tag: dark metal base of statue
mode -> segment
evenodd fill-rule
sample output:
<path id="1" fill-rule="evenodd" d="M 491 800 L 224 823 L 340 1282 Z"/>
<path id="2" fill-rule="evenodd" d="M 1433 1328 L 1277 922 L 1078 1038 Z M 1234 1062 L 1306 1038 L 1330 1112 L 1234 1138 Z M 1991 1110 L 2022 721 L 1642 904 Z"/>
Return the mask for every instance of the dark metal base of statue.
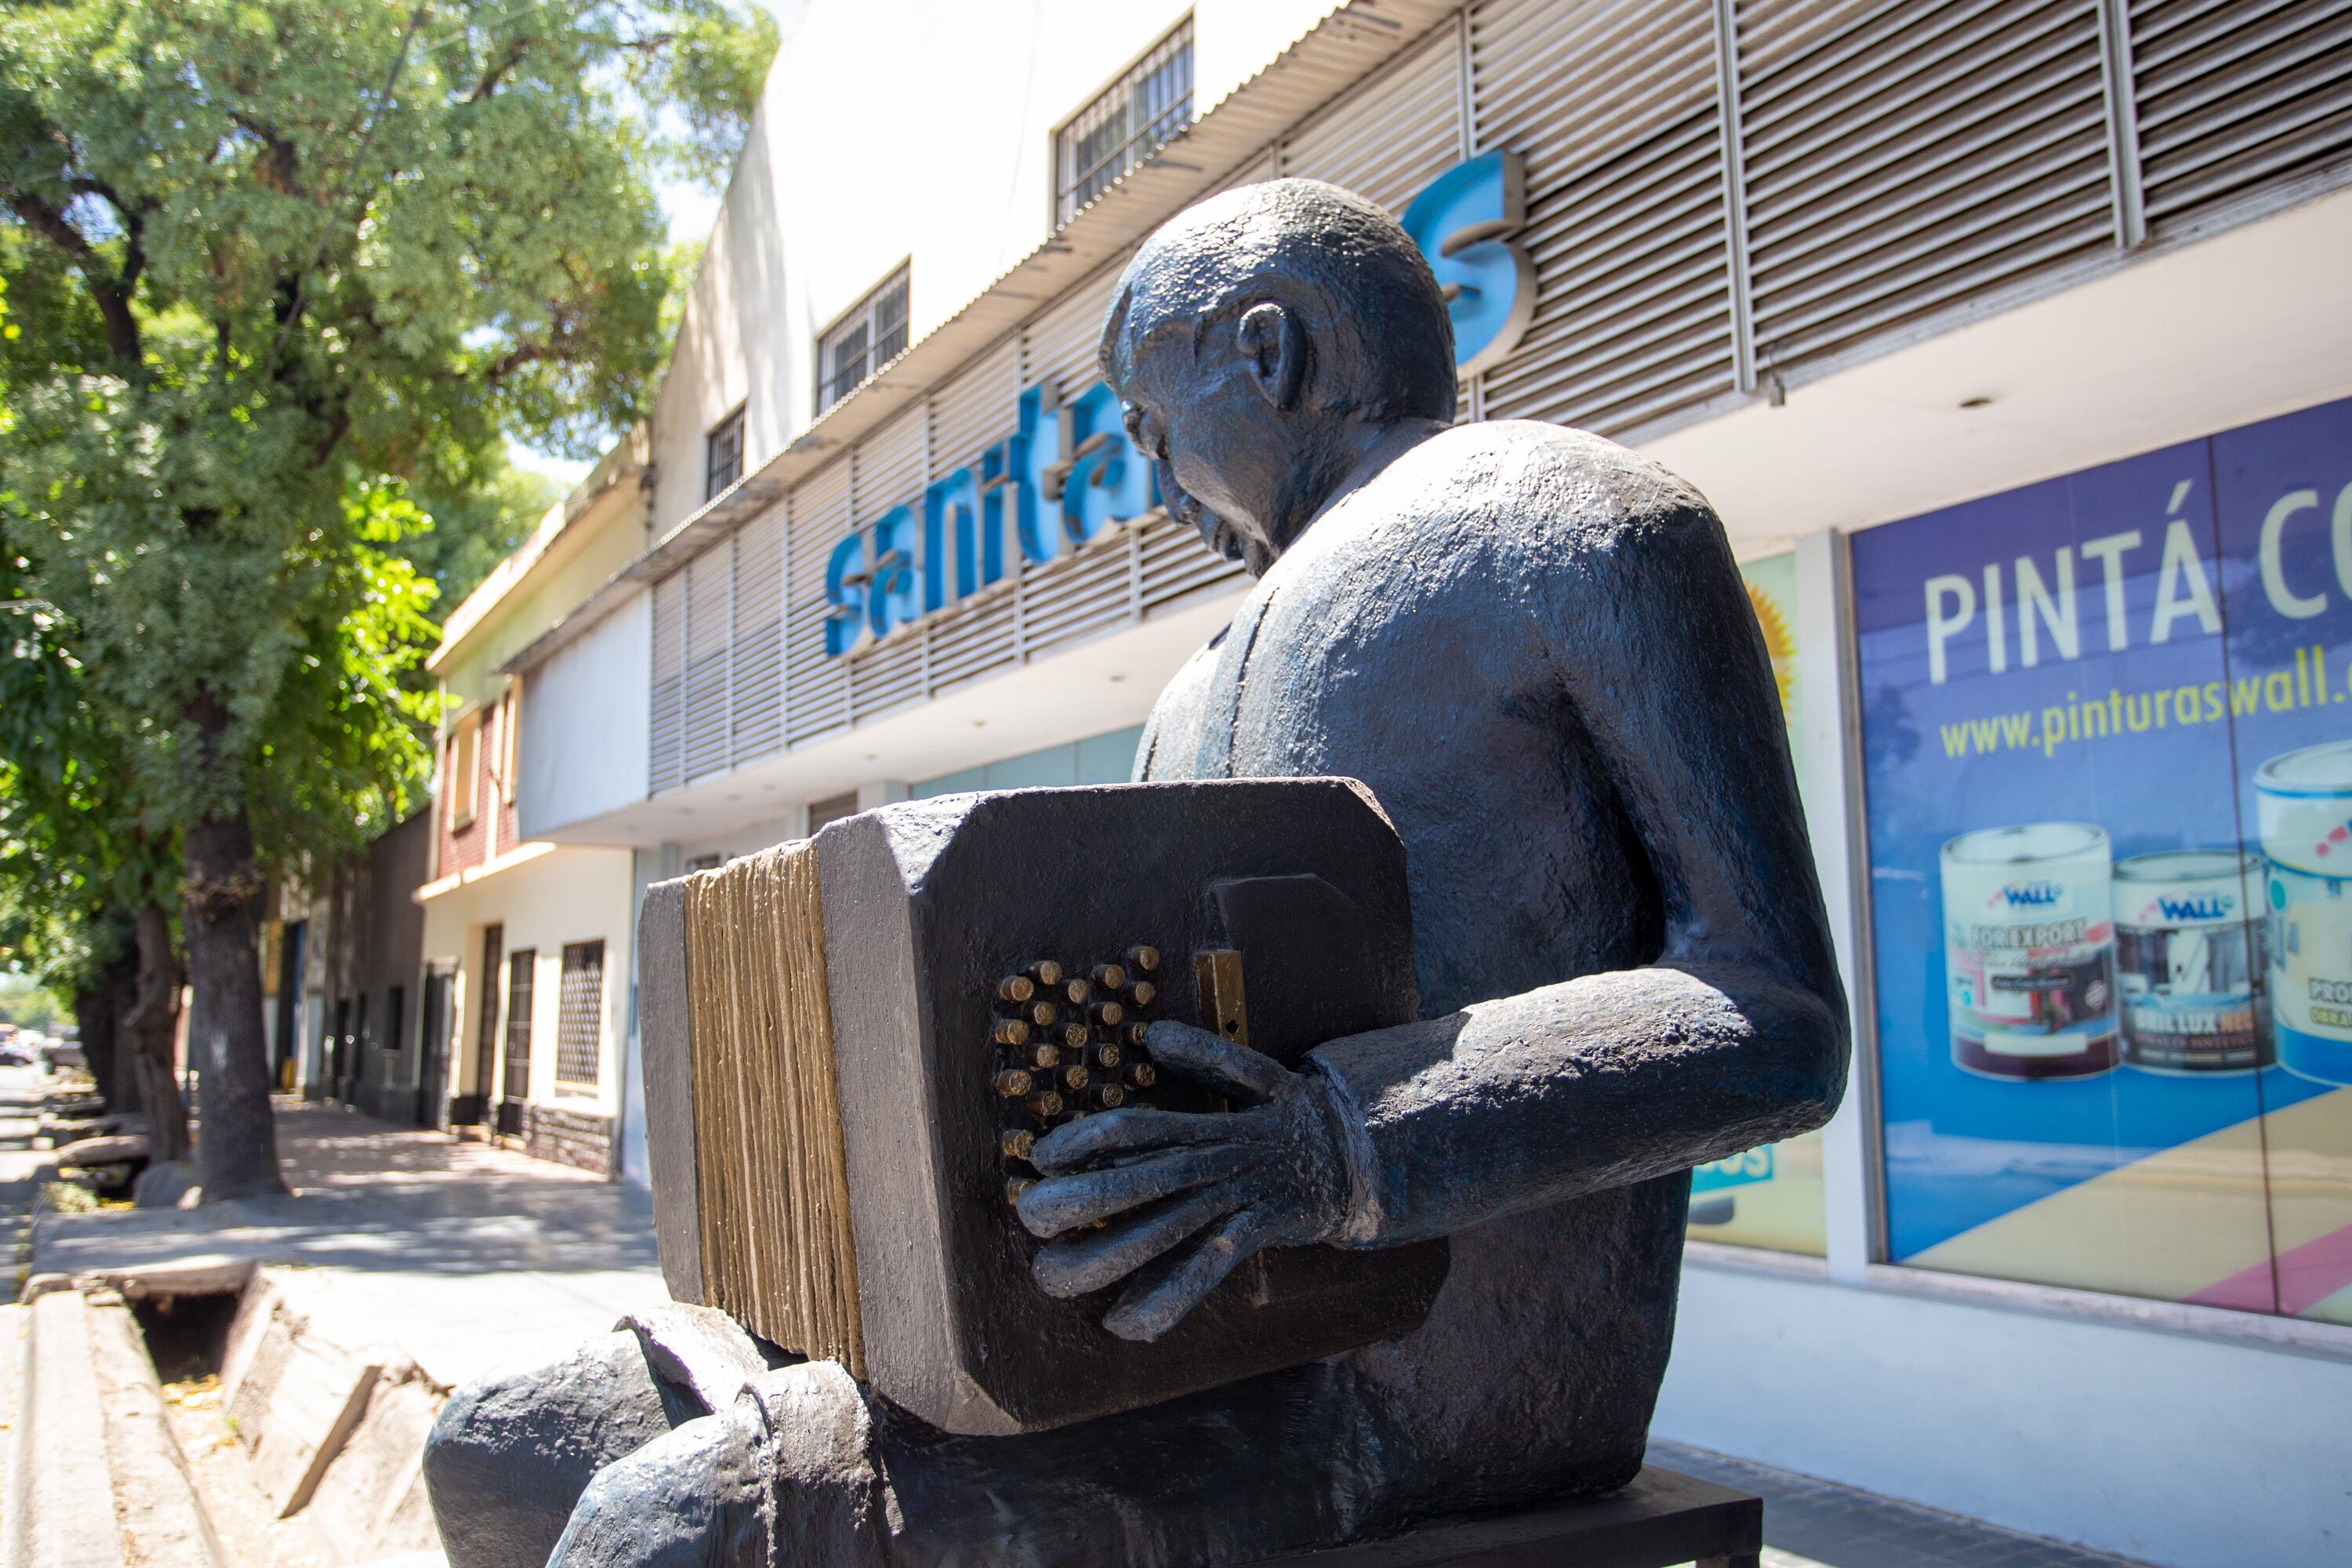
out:
<path id="1" fill-rule="evenodd" d="M 1228 191 L 1174 220 L 1143 246 L 1115 295 L 1101 354 L 1129 430 L 1104 462 L 1150 464 L 1167 508 L 1258 577 L 1232 622 L 1166 689 L 1144 733 L 1140 780 L 1348 777 L 1367 784 L 1404 847 L 1419 1020 L 1326 1040 L 1292 1067 L 1172 1019 L 1150 1026 L 1150 1056 L 1246 1107 L 1227 1115 L 1110 1109 L 1037 1139 L 1016 1205 L 1044 1291 L 1113 1302 L 1104 1331 L 1156 1341 L 1266 1247 L 1389 1249 L 1444 1237 L 1452 1261 L 1422 1327 L 1338 1355 L 1045 1432 L 955 1437 L 911 1419 L 829 1361 L 780 1366 L 743 1341 L 640 1328 L 649 1365 L 668 1355 L 708 1413 L 626 1448 L 668 1409 L 652 1373 L 593 1411 L 614 1447 L 588 1454 L 581 1393 L 626 1359 L 543 1370 L 460 1393 L 434 1435 L 425 1467 L 453 1568 L 1213 1567 L 1344 1547 L 1343 1563 L 1483 1561 L 1470 1552 L 1399 1558 L 1413 1531 L 1507 1531 L 1569 1500 L 1621 1494 L 1582 1521 L 1638 1515 L 1646 1430 L 1670 1352 L 1691 1166 L 1821 1126 L 1844 1089 L 1846 1015 L 1771 671 L 1721 522 L 1695 489 L 1633 453 L 1580 432 L 1523 421 L 1459 426 L 1449 310 L 1426 262 L 1387 213 L 1331 186 L 1289 179 Z M 498 1424 L 546 1415 L 545 1464 Z M 1754 1532 L 1673 1552 L 1738 1562 Z M 1667 1560 L 1553 1549 L 1526 1552 L 1591 1564 Z"/>

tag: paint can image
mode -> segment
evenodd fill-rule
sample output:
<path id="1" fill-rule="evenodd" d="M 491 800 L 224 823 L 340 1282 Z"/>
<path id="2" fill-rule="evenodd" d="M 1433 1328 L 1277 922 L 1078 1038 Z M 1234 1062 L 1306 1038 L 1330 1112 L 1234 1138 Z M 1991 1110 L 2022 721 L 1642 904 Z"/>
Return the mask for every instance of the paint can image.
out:
<path id="1" fill-rule="evenodd" d="M 1952 1058 L 1965 1071 L 2008 1079 L 2066 1079 L 2107 1072 L 2116 1066 L 2118 1047 L 2110 844 L 2105 830 L 2093 825 L 2053 822 L 1985 829 L 1952 838 L 1940 854 Z"/>
<path id="2" fill-rule="evenodd" d="M 2254 775 L 2258 821 L 2267 875 L 2269 987 L 2276 1061 L 2297 1076 L 2333 1085 L 2352 1086 L 2352 742 L 2336 742 L 2284 753 L 2264 763 Z"/>
<path id="3" fill-rule="evenodd" d="M 2116 975 L 2121 1014 L 2123 1060 L 2133 1066 L 2156 1071 L 2198 1073 L 2250 1071 L 2271 1060 L 2260 906 L 2264 873 L 2263 857 L 2232 850 L 2181 850 L 2136 857 L 2117 863 L 2114 883 Z"/>

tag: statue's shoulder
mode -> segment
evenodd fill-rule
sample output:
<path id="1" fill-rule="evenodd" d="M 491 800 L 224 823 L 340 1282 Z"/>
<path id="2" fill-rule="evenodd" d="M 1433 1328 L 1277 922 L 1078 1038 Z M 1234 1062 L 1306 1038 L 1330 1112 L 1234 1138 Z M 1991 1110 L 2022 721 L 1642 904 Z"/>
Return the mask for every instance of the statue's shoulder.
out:
<path id="1" fill-rule="evenodd" d="M 1529 420 L 1497 420 L 1453 426 L 1423 446 L 1434 463 L 1455 471 L 1465 492 L 1488 505 L 1504 504 L 1524 518 L 1531 502 L 1542 515 L 1574 518 L 1594 527 L 1617 527 L 1687 512 L 1712 516 L 1710 506 L 1694 487 L 1657 463 L 1603 437 L 1568 426 Z"/>

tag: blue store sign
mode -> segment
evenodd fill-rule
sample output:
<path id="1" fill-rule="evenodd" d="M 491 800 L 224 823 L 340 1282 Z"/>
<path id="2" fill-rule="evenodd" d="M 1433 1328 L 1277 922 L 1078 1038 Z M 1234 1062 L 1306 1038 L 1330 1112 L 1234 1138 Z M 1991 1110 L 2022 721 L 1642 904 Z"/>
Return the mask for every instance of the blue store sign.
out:
<path id="1" fill-rule="evenodd" d="M 825 653 L 835 658 L 961 600 L 1019 569 L 1008 554 L 1042 565 L 1089 541 L 1109 525 L 1143 516 L 1160 501 L 1150 466 L 1129 441 L 1117 397 L 1098 380 L 1063 404 L 1046 384 L 1032 387 L 1020 397 L 1014 429 L 971 463 L 936 479 L 915 500 L 893 506 L 836 543 L 827 564 Z M 1536 288 L 1534 264 L 1510 237 L 1524 223 L 1524 175 L 1518 156 L 1496 150 L 1461 163 L 1442 174 L 1410 203 L 1402 220 L 1445 289 L 1462 374 L 1482 370 L 1516 348 L 1533 313 Z"/>

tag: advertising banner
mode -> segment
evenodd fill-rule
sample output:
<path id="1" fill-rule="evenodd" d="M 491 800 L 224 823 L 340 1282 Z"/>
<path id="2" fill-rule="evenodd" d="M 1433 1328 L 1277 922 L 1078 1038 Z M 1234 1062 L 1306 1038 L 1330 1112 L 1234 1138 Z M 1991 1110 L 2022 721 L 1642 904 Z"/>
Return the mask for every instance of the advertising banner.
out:
<path id="1" fill-rule="evenodd" d="M 2352 402 L 2320 407 L 1866 531 L 1853 541 L 1890 1249 L 1896 1261 L 1960 1271 L 2352 1322 Z"/>
<path id="2" fill-rule="evenodd" d="M 1822 1185 L 1822 1134 L 1816 1131 L 1695 1168 L 1688 1234 L 1690 1238 L 1820 1256 L 1825 1255 L 1826 1229 Z M 1802 631 L 1796 613 L 1794 554 L 1785 552 L 1743 563 L 1740 568 L 1770 657 L 1787 725 L 1792 737 L 1798 732 L 1802 696 L 1797 679 L 1798 650 Z"/>

